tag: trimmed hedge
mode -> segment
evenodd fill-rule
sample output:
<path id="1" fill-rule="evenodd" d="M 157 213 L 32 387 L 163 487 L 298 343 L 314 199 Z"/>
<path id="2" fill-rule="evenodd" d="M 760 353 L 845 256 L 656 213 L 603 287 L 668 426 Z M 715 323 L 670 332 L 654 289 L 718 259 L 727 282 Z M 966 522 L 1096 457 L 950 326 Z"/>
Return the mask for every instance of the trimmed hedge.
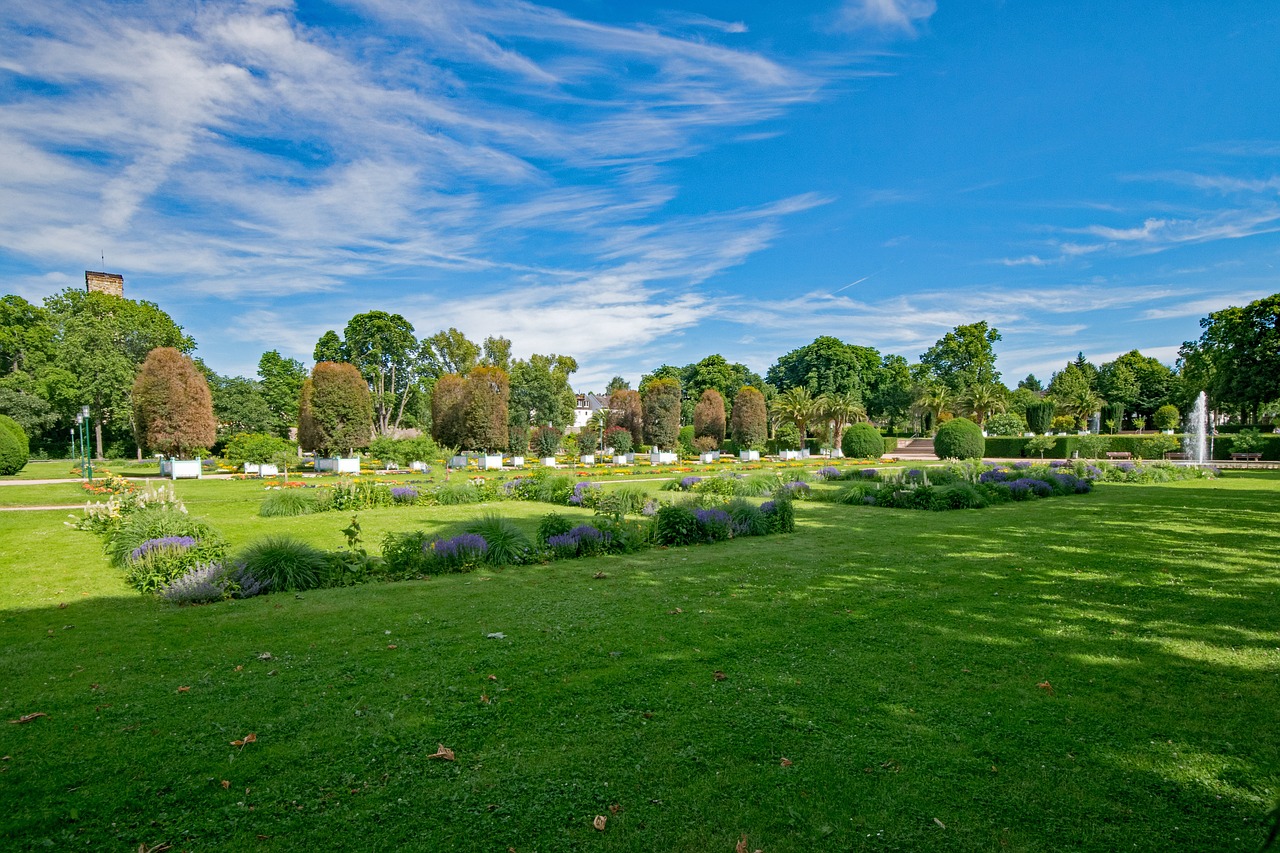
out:
<path id="1" fill-rule="evenodd" d="M 1027 437 L 998 438 L 989 436 L 986 441 L 986 457 L 991 458 L 1017 458 L 1022 457 L 1039 458 L 1039 454 L 1027 453 L 1025 448 Z M 1137 456 L 1143 453 L 1144 446 L 1153 438 L 1164 434 L 1157 432 L 1149 432 L 1139 435 L 1108 435 L 1110 451 L 1127 451 Z M 1079 435 L 1057 437 L 1057 444 L 1053 450 L 1045 453 L 1045 459 L 1069 459 L 1078 448 Z M 1280 435 L 1265 434 L 1261 436 L 1263 444 L 1258 450 L 1265 461 L 1280 461 Z M 1227 435 L 1217 435 L 1213 443 L 1213 459 L 1218 460 L 1230 460 L 1234 437 Z M 1182 444 L 1185 436 L 1181 433 L 1170 436 Z"/>

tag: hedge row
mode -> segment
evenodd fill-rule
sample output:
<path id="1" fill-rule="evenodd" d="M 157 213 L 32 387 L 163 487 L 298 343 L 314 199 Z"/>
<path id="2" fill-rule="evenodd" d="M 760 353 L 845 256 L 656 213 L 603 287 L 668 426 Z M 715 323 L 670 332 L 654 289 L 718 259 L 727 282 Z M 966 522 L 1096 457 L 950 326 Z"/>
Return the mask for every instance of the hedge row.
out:
<path id="1" fill-rule="evenodd" d="M 990 458 L 1016 458 L 1039 455 L 1026 452 L 1025 446 L 1029 439 L 1025 437 L 987 437 L 985 445 L 985 457 Z M 1126 451 L 1138 455 L 1146 442 L 1159 433 L 1142 435 L 1127 435 L 1105 436 L 1109 441 L 1109 451 Z M 1044 454 L 1045 459 L 1060 459 L 1071 458 L 1073 453 L 1078 450 L 1079 436 L 1058 437 L 1056 447 Z M 1263 461 L 1280 461 L 1280 435 L 1267 434 L 1262 436 L 1263 445 L 1255 452 L 1261 452 Z M 1234 441 L 1231 435 L 1218 435 L 1213 440 L 1213 459 L 1229 461 Z M 1172 437 L 1182 444 L 1184 436 L 1179 434 Z"/>

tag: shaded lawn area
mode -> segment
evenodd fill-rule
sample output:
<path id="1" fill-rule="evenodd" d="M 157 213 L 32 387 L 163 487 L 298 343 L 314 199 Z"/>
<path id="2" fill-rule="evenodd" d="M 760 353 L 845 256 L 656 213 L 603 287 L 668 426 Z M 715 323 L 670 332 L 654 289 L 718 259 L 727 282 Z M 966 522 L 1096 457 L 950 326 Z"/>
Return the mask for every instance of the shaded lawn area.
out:
<path id="1" fill-rule="evenodd" d="M 1254 850 L 1262 839 L 1261 818 L 1280 793 L 1279 477 L 1232 474 L 1217 482 L 1100 487 L 1091 495 L 936 514 L 799 503 L 797 534 L 646 553 L 178 609 L 129 593 L 101 558 L 97 539 L 62 527 L 59 513 L 0 514 L 0 703 L 5 721 L 38 711 L 49 715 L 22 725 L 0 724 L 0 830 L 15 848 L 127 848 L 166 842 L 193 849 L 300 849 L 731 850 L 744 832 L 762 850 Z M 268 520 L 253 516 L 262 492 L 236 483 L 180 484 L 192 513 L 206 516 L 236 544 L 283 529 L 334 549 L 346 513 Z M 508 503 L 483 506 L 360 512 L 370 545 L 387 530 L 430 529 L 487 511 L 518 518 L 529 530 L 550 506 Z M 441 743 L 455 751 L 456 762 L 428 759 Z M 591 828 L 594 815 L 609 816 L 604 833 Z"/>

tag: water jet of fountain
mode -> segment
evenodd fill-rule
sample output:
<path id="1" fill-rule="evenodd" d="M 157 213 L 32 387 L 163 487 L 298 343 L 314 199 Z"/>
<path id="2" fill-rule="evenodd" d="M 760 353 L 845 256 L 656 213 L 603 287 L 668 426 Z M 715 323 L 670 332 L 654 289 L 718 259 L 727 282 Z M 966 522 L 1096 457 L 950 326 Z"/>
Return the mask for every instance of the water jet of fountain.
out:
<path id="1" fill-rule="evenodd" d="M 1184 440 L 1184 450 L 1189 461 L 1198 466 L 1203 466 L 1209 461 L 1207 444 L 1208 426 L 1207 397 L 1203 390 L 1198 396 L 1188 419 Z"/>

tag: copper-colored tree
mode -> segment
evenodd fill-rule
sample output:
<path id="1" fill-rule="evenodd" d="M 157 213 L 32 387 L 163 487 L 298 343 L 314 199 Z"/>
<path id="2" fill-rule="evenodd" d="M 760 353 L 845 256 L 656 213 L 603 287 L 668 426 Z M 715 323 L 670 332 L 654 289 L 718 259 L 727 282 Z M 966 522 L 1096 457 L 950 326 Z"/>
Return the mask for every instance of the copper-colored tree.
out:
<path id="1" fill-rule="evenodd" d="M 137 374 L 132 393 L 134 420 L 140 444 L 151 451 L 173 456 L 186 456 L 194 451 L 209 449 L 216 439 L 216 423 L 214 419 L 211 394 L 206 379 L 192 361 L 175 348 L 161 347 L 150 351 Z"/>
<path id="2" fill-rule="evenodd" d="M 326 456 L 367 447 L 372 437 L 373 425 L 372 399 L 366 381 L 355 366 L 346 363 L 320 362 L 313 369 L 309 384 L 304 383 L 300 404 L 299 441 L 304 450 L 311 450 Z"/>
<path id="3" fill-rule="evenodd" d="M 620 389 L 610 393 L 608 426 L 618 426 L 628 429 L 631 434 L 633 447 L 643 443 L 644 428 L 644 418 L 641 397 L 638 391 L 627 389 Z"/>
<path id="4" fill-rule="evenodd" d="M 735 397 L 731 419 L 730 432 L 734 440 L 740 447 L 747 449 L 763 445 L 767 437 L 767 408 L 764 396 L 758 389 L 750 386 L 744 386 Z"/>
<path id="5" fill-rule="evenodd" d="M 725 438 L 726 424 L 724 399 L 716 389 L 706 389 L 702 394 L 694 410 L 693 423 L 695 440 L 703 437 L 711 439 L 710 445 L 718 448 Z"/>

